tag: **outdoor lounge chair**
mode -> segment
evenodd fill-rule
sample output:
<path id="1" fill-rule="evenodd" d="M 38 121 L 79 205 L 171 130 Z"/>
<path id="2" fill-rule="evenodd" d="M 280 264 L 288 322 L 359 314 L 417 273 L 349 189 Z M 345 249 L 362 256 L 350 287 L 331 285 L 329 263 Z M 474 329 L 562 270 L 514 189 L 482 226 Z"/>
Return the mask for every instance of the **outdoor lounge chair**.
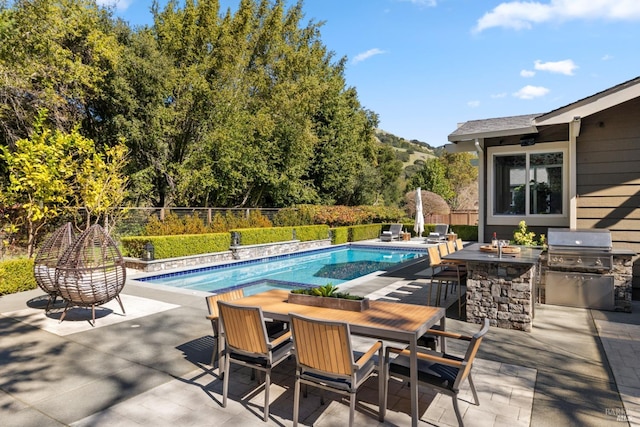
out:
<path id="1" fill-rule="evenodd" d="M 92 324 L 95 325 L 95 307 L 107 303 L 113 299 L 117 300 L 124 314 L 125 310 L 119 295 L 125 284 L 126 278 L 126 271 L 123 258 L 115 243 L 106 233 L 100 225 L 95 224 L 84 231 L 62 255 L 56 267 L 55 276 L 60 295 L 67 303 L 61 317 L 60 322 L 64 320 L 70 306 L 92 307 Z"/>
<path id="2" fill-rule="evenodd" d="M 403 224 L 391 224 L 389 230 L 387 231 L 383 231 L 380 235 L 380 240 L 385 242 L 389 242 L 393 240 L 400 240 L 400 232 L 401 234 L 403 228 Z"/>
<path id="3" fill-rule="evenodd" d="M 429 233 L 426 239 L 427 243 L 438 243 L 446 241 L 446 236 L 448 232 L 449 226 L 448 224 L 436 224 L 434 232 Z"/>
<path id="4" fill-rule="evenodd" d="M 355 360 L 351 342 L 349 323 L 343 322 L 327 321 L 294 314 L 290 314 L 291 325 L 297 365 L 294 398 L 293 426 L 298 426 L 299 409 L 301 384 L 309 385 L 349 396 L 350 404 L 349 426 L 353 425 L 357 389 L 375 372 L 378 371 L 380 408 L 379 420 L 383 421 L 383 397 L 384 379 L 382 373 L 382 342 L 378 341 L 365 353 Z M 378 359 L 373 358 L 377 353 Z"/>
<path id="5" fill-rule="evenodd" d="M 446 338 L 468 341 L 469 343 L 463 358 L 448 354 L 436 352 L 423 348 L 418 347 L 418 380 L 421 385 L 452 397 L 454 409 L 459 425 L 464 426 L 458 403 L 457 396 L 464 381 L 468 380 L 473 396 L 475 405 L 479 406 L 479 400 L 471 374 L 473 363 L 483 338 L 489 330 L 489 319 L 485 318 L 481 329 L 471 337 L 440 330 L 429 330 L 430 334 Z M 410 350 L 387 347 L 385 354 L 386 379 L 384 390 L 384 400 L 386 406 L 388 390 L 388 381 L 392 376 L 409 382 L 410 376 L 409 364 Z M 390 359 L 390 353 L 398 354 L 394 359 Z"/>
<path id="6" fill-rule="evenodd" d="M 265 372 L 265 399 L 263 420 L 267 422 L 269 414 L 269 395 L 271 372 L 272 368 L 276 366 L 287 358 L 292 353 L 291 331 L 285 332 L 278 337 L 272 340 L 268 336 L 261 307 L 238 306 L 226 301 L 218 301 L 219 312 L 225 336 L 224 359 L 223 400 L 222 406 L 226 408 L 230 373 L 230 362 Z"/>
<path id="7" fill-rule="evenodd" d="M 49 299 L 45 311 L 49 312 L 49 309 L 55 302 L 60 293 L 55 277 L 56 267 L 63 254 L 67 249 L 75 241 L 75 235 L 72 224 L 68 222 L 53 232 L 43 243 L 39 249 L 34 260 L 34 276 L 39 287 L 49 295 Z"/>

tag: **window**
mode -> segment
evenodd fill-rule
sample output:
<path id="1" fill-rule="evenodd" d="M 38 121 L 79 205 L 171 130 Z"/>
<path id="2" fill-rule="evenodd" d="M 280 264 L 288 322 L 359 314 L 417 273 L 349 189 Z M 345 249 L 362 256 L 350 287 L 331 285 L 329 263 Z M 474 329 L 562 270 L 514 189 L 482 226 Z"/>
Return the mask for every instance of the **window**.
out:
<path id="1" fill-rule="evenodd" d="M 489 224 L 494 219 L 493 223 L 512 223 L 507 219 L 513 216 L 515 223 L 524 217 L 528 222 L 552 225 L 554 219 L 566 217 L 568 188 L 566 143 L 539 144 L 529 150 L 518 146 L 493 147 L 489 148 L 489 167 L 490 175 L 488 180 L 489 200 Z"/>

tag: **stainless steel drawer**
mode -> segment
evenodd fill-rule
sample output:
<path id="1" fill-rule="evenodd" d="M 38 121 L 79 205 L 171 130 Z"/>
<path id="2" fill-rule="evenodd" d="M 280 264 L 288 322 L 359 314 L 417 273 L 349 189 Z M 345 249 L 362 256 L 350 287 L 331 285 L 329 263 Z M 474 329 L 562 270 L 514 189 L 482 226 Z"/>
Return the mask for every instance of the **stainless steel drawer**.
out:
<path id="1" fill-rule="evenodd" d="M 578 273 L 554 271 L 547 271 L 546 276 L 545 301 L 547 304 L 607 310 L 614 310 L 615 306 L 614 279 L 613 275 L 604 275 L 584 273 Z"/>

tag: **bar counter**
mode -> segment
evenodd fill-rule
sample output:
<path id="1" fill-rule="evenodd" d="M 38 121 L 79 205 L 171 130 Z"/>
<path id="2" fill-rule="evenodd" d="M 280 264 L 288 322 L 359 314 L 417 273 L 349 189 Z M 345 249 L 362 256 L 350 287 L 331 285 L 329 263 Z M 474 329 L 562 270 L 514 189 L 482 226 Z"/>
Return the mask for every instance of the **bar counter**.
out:
<path id="1" fill-rule="evenodd" d="M 489 318 L 492 326 L 531 332 L 533 322 L 535 289 L 541 251 L 543 250 L 529 247 L 520 247 L 520 253 L 514 254 L 504 254 L 500 257 L 497 252 L 485 252 L 480 249 L 484 244 L 476 243 L 443 257 L 443 260 L 452 260 L 465 262 L 467 270 L 466 313 L 468 322 L 475 323 L 481 323 L 484 318 Z"/>

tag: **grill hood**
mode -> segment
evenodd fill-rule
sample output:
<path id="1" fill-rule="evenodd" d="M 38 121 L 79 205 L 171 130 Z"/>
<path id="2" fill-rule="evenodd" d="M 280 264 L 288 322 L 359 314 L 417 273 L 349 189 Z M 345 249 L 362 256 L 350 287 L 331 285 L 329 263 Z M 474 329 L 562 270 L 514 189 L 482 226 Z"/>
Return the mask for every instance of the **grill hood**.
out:
<path id="1" fill-rule="evenodd" d="M 557 228 L 549 228 L 547 240 L 550 250 L 562 248 L 564 249 L 583 250 L 596 250 L 610 251 L 612 248 L 612 240 L 610 231 L 605 229 L 579 229 Z"/>

